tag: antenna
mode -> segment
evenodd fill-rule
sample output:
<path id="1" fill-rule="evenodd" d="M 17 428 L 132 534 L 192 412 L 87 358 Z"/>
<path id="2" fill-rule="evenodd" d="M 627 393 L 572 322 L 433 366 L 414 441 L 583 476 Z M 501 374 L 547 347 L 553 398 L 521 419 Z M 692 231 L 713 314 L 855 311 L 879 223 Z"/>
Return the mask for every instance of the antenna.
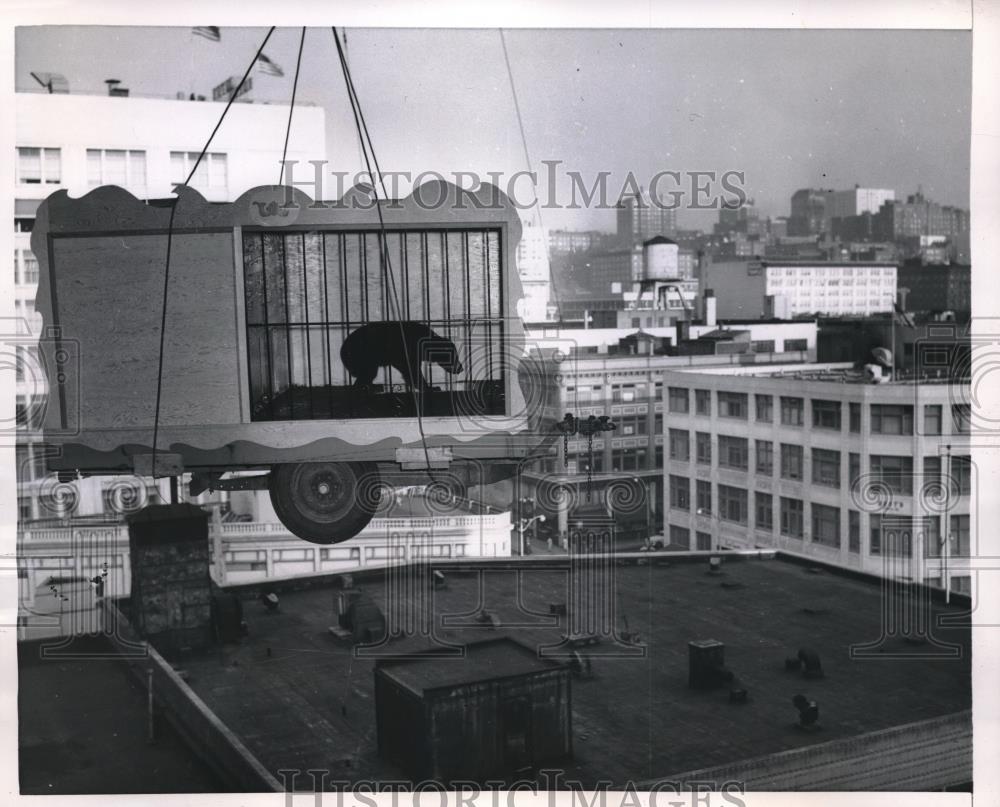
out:
<path id="1" fill-rule="evenodd" d="M 38 72 L 31 71 L 30 74 L 37 82 L 51 94 L 69 94 L 69 87 L 67 79 L 63 75 L 58 73 Z"/>

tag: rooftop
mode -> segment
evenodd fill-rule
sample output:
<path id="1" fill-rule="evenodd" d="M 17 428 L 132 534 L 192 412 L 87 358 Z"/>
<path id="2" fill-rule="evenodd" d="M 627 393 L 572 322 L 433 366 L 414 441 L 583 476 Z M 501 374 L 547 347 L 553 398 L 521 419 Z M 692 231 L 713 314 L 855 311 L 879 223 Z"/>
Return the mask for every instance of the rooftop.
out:
<path id="1" fill-rule="evenodd" d="M 885 640 L 885 655 L 875 660 L 851 659 L 850 646 L 875 641 L 882 635 L 882 587 L 877 582 L 773 559 L 726 561 L 722 576 L 709 575 L 703 559 L 686 563 L 680 557 L 669 565 L 615 566 L 617 624 L 639 634 L 648 649 L 644 657 L 615 657 L 608 639 L 587 649 L 593 673 L 572 679 L 573 756 L 564 774 L 587 785 L 605 777 L 620 786 L 628 780 L 645 780 L 803 747 L 970 709 L 971 693 L 968 628 L 934 628 L 935 638 L 961 646 L 959 659 L 927 659 L 927 645 L 913 646 L 900 637 Z M 370 780 L 405 779 L 404 773 L 379 757 L 376 743 L 373 661 L 354 657 L 350 646 L 334 638 L 328 629 L 337 622 L 333 581 L 302 588 L 280 590 L 280 609 L 270 614 L 247 593 L 245 612 L 250 634 L 241 643 L 183 657 L 191 687 L 268 768 L 331 769 L 331 779 Z M 494 563 L 487 573 L 446 567 L 446 587 L 435 590 L 431 604 L 436 622 L 441 640 L 458 644 L 505 635 L 532 647 L 560 642 L 564 617 L 550 617 L 549 604 L 568 600 L 566 570 L 508 561 Z M 713 638 L 725 643 L 725 663 L 749 692 L 749 703 L 730 704 L 726 690 L 696 691 L 688 687 L 688 641 Z M 826 677 L 809 681 L 784 669 L 784 659 L 809 646 L 820 654 Z M 819 703 L 822 729 L 813 733 L 798 730 L 791 696 L 802 692 Z M 385 587 L 382 575 L 354 582 L 385 609 Z M 427 647 L 426 640 L 409 639 L 389 644 L 394 653 Z M 496 629 L 474 619 L 479 608 L 486 608 L 501 624 Z M 400 602 L 404 613 L 417 613 L 419 593 Z M 967 606 L 934 604 L 932 610 L 959 613 Z M 468 660 L 453 660 L 456 675 Z"/>

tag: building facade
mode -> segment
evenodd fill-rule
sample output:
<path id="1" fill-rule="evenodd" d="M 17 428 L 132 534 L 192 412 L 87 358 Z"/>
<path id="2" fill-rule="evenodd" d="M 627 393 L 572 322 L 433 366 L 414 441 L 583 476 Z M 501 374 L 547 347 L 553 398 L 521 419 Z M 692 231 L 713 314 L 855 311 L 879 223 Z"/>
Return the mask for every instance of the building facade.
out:
<path id="1" fill-rule="evenodd" d="M 656 236 L 675 236 L 677 229 L 676 209 L 668 206 L 661 200 L 654 201 L 644 189 L 640 193 L 623 196 L 616 205 L 617 240 L 623 246 L 631 247 Z"/>
<path id="2" fill-rule="evenodd" d="M 969 558 L 976 553 L 969 525 L 977 482 L 969 448 L 970 411 L 964 382 L 870 384 L 844 366 L 816 366 L 795 371 L 669 371 L 663 374 L 665 444 L 664 487 L 665 533 L 672 545 L 695 549 L 774 548 L 851 569 L 942 585 L 946 574 L 954 590 L 969 591 Z"/>
<path id="3" fill-rule="evenodd" d="M 15 94 L 16 139 L 15 158 L 15 248 L 14 252 L 16 341 L 18 351 L 16 400 L 19 428 L 19 517 L 22 521 L 92 515 L 120 516 L 113 503 L 123 490 L 138 489 L 131 479 L 126 487 L 114 477 L 83 479 L 69 486 L 60 486 L 47 474 L 38 434 L 33 427 L 46 393 L 36 345 L 42 324 L 35 308 L 39 265 L 29 246 L 37 207 L 44 198 L 62 189 L 77 197 L 100 185 L 119 185 L 141 199 L 170 197 L 174 186 L 185 181 L 225 105 L 219 103 L 151 98 L 35 93 Z M 289 106 L 238 102 L 232 106 L 190 185 L 211 201 L 231 201 L 253 187 L 278 183 Z M 308 161 L 326 159 L 325 113 L 321 107 L 298 104 L 286 159 L 299 163 L 285 174 L 285 182 L 307 183 L 315 179 Z M 150 485 L 149 498 L 164 498 L 166 482 Z M 302 190 L 315 196 L 322 191 L 301 183 Z M 73 120 L 73 126 L 58 123 Z"/>
<path id="4" fill-rule="evenodd" d="M 718 299 L 718 317 L 735 319 L 769 317 L 782 319 L 811 314 L 840 315 L 868 315 L 892 311 L 897 288 L 897 267 L 894 263 L 871 262 L 750 260 L 746 261 L 715 261 L 705 266 L 703 288 L 713 290 Z"/>

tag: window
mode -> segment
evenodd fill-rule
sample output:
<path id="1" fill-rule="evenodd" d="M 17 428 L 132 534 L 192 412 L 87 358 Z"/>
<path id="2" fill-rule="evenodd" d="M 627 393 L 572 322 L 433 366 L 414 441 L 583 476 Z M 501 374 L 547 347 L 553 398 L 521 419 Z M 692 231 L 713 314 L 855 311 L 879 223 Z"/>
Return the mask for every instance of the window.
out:
<path id="1" fill-rule="evenodd" d="M 711 416 L 711 391 L 696 389 L 695 394 L 696 414 L 700 415 Z"/>
<path id="2" fill-rule="evenodd" d="M 748 495 L 745 489 L 719 484 L 719 505 L 720 519 L 740 524 L 746 524 L 748 516 Z"/>
<path id="3" fill-rule="evenodd" d="M 669 475 L 669 481 L 670 507 L 673 509 L 685 510 L 686 511 L 690 509 L 690 480 L 686 477 L 674 475 Z"/>
<path id="4" fill-rule="evenodd" d="M 612 384 L 612 402 L 632 402 L 644 396 L 646 391 L 646 385 L 633 383 Z"/>
<path id="5" fill-rule="evenodd" d="M 647 448 L 626 448 L 612 450 L 612 469 L 615 471 L 629 471 L 642 470 L 646 469 L 647 452 Z M 599 455 L 595 453 L 595 459 Z"/>
<path id="6" fill-rule="evenodd" d="M 773 530 L 773 498 L 771 494 L 758 491 L 754 493 L 755 501 L 755 525 L 757 529 L 770 531 Z"/>
<path id="7" fill-rule="evenodd" d="M 942 434 L 942 405 L 924 405 L 924 433 L 928 435 L 938 435 Z"/>
<path id="8" fill-rule="evenodd" d="M 718 392 L 718 417 L 736 418 L 746 420 L 748 416 L 747 397 L 746 393 Z"/>
<path id="9" fill-rule="evenodd" d="M 654 434 L 659 435 L 663 435 L 663 430 L 664 418 L 663 413 L 654 413 Z"/>
<path id="10" fill-rule="evenodd" d="M 872 434 L 895 435 L 913 435 L 913 407 L 909 405 L 889 405 L 871 404 L 871 430 Z"/>
<path id="11" fill-rule="evenodd" d="M 748 457 L 749 451 L 748 440 L 744 438 L 720 435 L 718 439 L 719 443 L 719 466 L 744 471 L 748 469 Z"/>
<path id="12" fill-rule="evenodd" d="M 820 544 L 840 548 L 840 512 L 839 508 L 813 503 L 811 507 L 812 513 L 812 541 Z"/>
<path id="13" fill-rule="evenodd" d="M 852 488 L 856 483 L 861 474 L 861 459 L 859 454 L 855 453 L 849 453 L 849 483 Z"/>
<path id="14" fill-rule="evenodd" d="M 848 509 L 849 523 L 849 551 L 853 553 L 860 553 L 861 530 L 860 521 L 860 512 Z"/>
<path id="15" fill-rule="evenodd" d="M 861 433 L 861 407 L 860 403 L 853 403 L 849 403 L 849 428 L 851 433 Z"/>
<path id="16" fill-rule="evenodd" d="M 840 451 L 815 448 L 812 451 L 812 481 L 817 484 L 836 488 L 840 488 Z"/>
<path id="17" fill-rule="evenodd" d="M 672 546 L 681 547 L 685 550 L 690 550 L 690 529 L 675 525 L 670 525 L 669 534 L 670 543 Z"/>
<path id="18" fill-rule="evenodd" d="M 967 404 L 956 404 L 952 406 L 952 430 L 954 434 L 961 434 L 965 435 L 970 433 L 971 407 Z"/>
<path id="19" fill-rule="evenodd" d="M 592 455 L 592 460 L 590 451 L 585 451 L 575 455 L 578 470 L 582 472 L 590 471 L 594 473 L 600 473 L 604 471 L 604 455 L 603 451 L 595 450 Z"/>
<path id="20" fill-rule="evenodd" d="M 837 401 L 822 400 L 812 399 L 813 425 L 816 428 L 828 429 L 840 431 L 841 427 L 841 404 Z"/>
<path id="21" fill-rule="evenodd" d="M 871 472 L 874 478 L 887 486 L 892 492 L 912 495 L 912 457 L 888 455 L 872 455 L 870 459 L 871 467 Z"/>
<path id="22" fill-rule="evenodd" d="M 882 535 L 881 514 L 869 514 L 869 554 L 874 555 L 880 555 L 882 552 Z"/>
<path id="23" fill-rule="evenodd" d="M 781 444 L 781 476 L 786 479 L 795 480 L 801 480 L 803 477 L 803 448 L 797 445 Z"/>
<path id="24" fill-rule="evenodd" d="M 206 153 L 202 159 L 190 182 L 191 187 L 224 191 L 228 188 L 227 163 L 227 156 L 223 153 Z M 183 184 L 198 161 L 199 153 L 195 152 L 170 152 L 170 175 L 172 184 Z"/>
<path id="25" fill-rule="evenodd" d="M 117 150 L 87 149 L 87 175 L 88 185 L 92 187 L 103 185 L 115 185 L 128 188 L 145 189 L 146 183 L 146 152 L 142 150 Z"/>
<path id="26" fill-rule="evenodd" d="M 663 470 L 664 465 L 664 454 L 662 445 L 654 445 L 654 468 Z"/>
<path id="27" fill-rule="evenodd" d="M 794 397 L 787 397 L 783 396 L 780 398 L 781 404 L 781 425 L 803 426 L 803 399 Z"/>
<path id="28" fill-rule="evenodd" d="M 971 494 L 972 480 L 972 465 L 970 456 L 966 455 L 956 455 L 951 457 L 951 476 L 953 489 L 957 490 L 959 495 L 965 496 Z"/>
<path id="29" fill-rule="evenodd" d="M 923 541 L 925 558 L 941 557 L 943 549 L 940 528 L 942 519 L 938 516 L 929 516 L 922 519 L 923 527 Z"/>
<path id="30" fill-rule="evenodd" d="M 891 516 L 886 518 L 880 518 L 881 538 L 880 550 L 882 554 L 900 557 L 912 557 L 912 519 L 905 517 Z"/>
<path id="31" fill-rule="evenodd" d="M 923 474 L 930 480 L 939 480 L 942 472 L 942 464 L 941 457 L 937 455 L 932 455 L 923 457 Z"/>
<path id="32" fill-rule="evenodd" d="M 21 283 L 26 284 L 37 284 L 39 279 L 39 266 L 38 261 L 34 253 L 29 250 L 22 251 L 22 270 Z"/>
<path id="33" fill-rule="evenodd" d="M 970 515 L 952 515 L 950 519 L 949 552 L 954 557 L 969 557 L 970 553 Z"/>
<path id="34" fill-rule="evenodd" d="M 34 219 L 26 217 L 15 217 L 14 224 L 15 222 L 14 233 L 29 233 L 33 231 Z"/>
<path id="35" fill-rule="evenodd" d="M 808 339 L 784 339 L 784 352 L 805 351 L 808 349 Z"/>
<path id="36" fill-rule="evenodd" d="M 501 231 L 497 229 L 387 231 L 388 255 L 407 255 L 407 292 L 397 297 L 400 318 L 432 329 L 446 339 L 420 342 L 424 380 L 433 390 L 428 396 L 416 395 L 394 367 L 373 367 L 368 378 L 355 377 L 341 359 L 341 349 L 360 326 L 394 319 L 395 309 L 386 303 L 395 298 L 386 272 L 379 270 L 380 234 L 373 231 L 300 232 L 245 230 L 242 241 L 251 421 L 416 417 L 418 400 L 425 415 L 450 416 L 470 393 L 475 397 L 478 415 L 504 415 L 508 407 L 505 394 L 508 365 L 501 345 L 506 329 L 502 304 Z"/>
<path id="37" fill-rule="evenodd" d="M 669 455 L 671 460 L 683 461 L 687 463 L 690 459 L 689 432 L 675 429 L 669 429 Z"/>
<path id="38" fill-rule="evenodd" d="M 696 513 L 703 515 L 710 515 L 712 512 L 712 489 L 711 482 L 704 480 L 696 480 Z"/>
<path id="39" fill-rule="evenodd" d="M 766 440 L 755 440 L 755 456 L 756 454 L 755 468 L 758 473 L 769 475 L 773 475 L 773 442 Z"/>
<path id="40" fill-rule="evenodd" d="M 635 415 L 623 415 L 618 423 L 617 433 L 622 436 L 632 436 L 640 434 L 646 434 L 646 424 L 647 418 L 646 414 L 637 414 Z"/>
<path id="41" fill-rule="evenodd" d="M 710 465 L 712 461 L 712 436 L 708 433 L 700 432 L 696 432 L 696 461 L 701 464 L 706 464 Z"/>
<path id="42" fill-rule="evenodd" d="M 696 549 L 699 551 L 711 551 L 712 547 L 712 541 L 711 534 L 699 531 L 696 531 Z"/>
<path id="43" fill-rule="evenodd" d="M 17 147 L 16 182 L 20 184 L 59 184 L 61 180 L 61 149 L 55 148 Z"/>
<path id="44" fill-rule="evenodd" d="M 782 535 L 801 539 L 803 535 L 803 528 L 804 506 L 801 500 L 781 496 L 780 503 L 780 530 Z"/>
<path id="45" fill-rule="evenodd" d="M 668 387 L 668 410 L 673 413 L 687 414 L 689 410 L 690 397 L 688 388 Z"/>
<path id="46" fill-rule="evenodd" d="M 773 398 L 771 395 L 757 394 L 755 397 L 756 420 L 760 422 L 772 422 L 773 418 Z"/>
<path id="47" fill-rule="evenodd" d="M 751 342 L 751 349 L 753 353 L 771 353 L 775 352 L 775 340 L 759 340 Z"/>

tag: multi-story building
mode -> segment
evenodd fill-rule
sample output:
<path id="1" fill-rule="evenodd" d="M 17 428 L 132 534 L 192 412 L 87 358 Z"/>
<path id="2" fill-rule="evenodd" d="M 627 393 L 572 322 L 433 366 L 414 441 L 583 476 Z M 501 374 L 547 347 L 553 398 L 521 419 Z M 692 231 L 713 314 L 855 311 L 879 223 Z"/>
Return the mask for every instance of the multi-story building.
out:
<path id="1" fill-rule="evenodd" d="M 223 103 L 152 98 L 36 93 L 15 94 L 16 139 L 14 188 L 15 208 L 15 312 L 18 322 L 17 410 L 19 417 L 19 516 L 23 522 L 49 518 L 106 514 L 117 516 L 113 508 L 115 492 L 121 487 L 113 477 L 76 481 L 73 492 L 53 496 L 54 480 L 46 476 L 38 435 L 30 428 L 44 402 L 44 380 L 32 342 L 38 338 L 42 324 L 34 306 L 39 265 L 29 246 L 36 209 L 43 199 L 61 189 L 79 197 L 98 185 L 119 185 L 141 199 L 169 197 L 175 185 L 185 181 L 222 112 Z M 211 201 L 231 201 L 252 187 L 277 183 L 288 116 L 288 105 L 234 103 L 190 184 Z M 283 178 L 297 183 L 313 197 L 324 191 L 301 184 L 315 179 L 308 161 L 325 159 L 325 110 L 305 103 L 297 107 L 286 159 L 298 162 Z M 149 494 L 152 500 L 166 492 L 151 484 Z"/>
<path id="2" fill-rule="evenodd" d="M 824 233 L 827 219 L 826 210 L 827 199 L 832 191 L 807 188 L 798 190 L 792 195 L 790 202 L 790 215 L 787 222 L 787 235 L 792 236 L 818 235 Z"/>
<path id="3" fill-rule="evenodd" d="M 524 480 L 528 490 L 540 503 L 553 501 L 553 497 L 538 494 L 540 485 L 565 485 L 583 493 L 589 483 L 598 502 L 608 486 L 627 478 L 643 486 L 650 514 L 646 534 L 658 532 L 663 519 L 661 510 L 665 431 L 664 427 L 665 407 L 662 378 L 667 371 L 697 368 L 725 368 L 772 365 L 802 366 L 815 358 L 815 323 L 811 323 L 811 338 L 800 323 L 772 323 L 763 325 L 775 351 L 736 355 L 710 355 L 686 356 L 610 353 L 606 336 L 603 348 L 586 342 L 588 331 L 563 331 L 531 340 L 533 345 L 547 357 L 550 371 L 543 374 L 552 386 L 544 395 L 549 414 L 560 420 L 566 412 L 584 420 L 591 416 L 608 416 L 615 424 L 616 430 L 595 435 L 593 440 L 575 434 L 560 445 L 560 457 L 543 460 Z M 563 500 L 561 505 L 549 508 L 550 527 L 562 535 L 566 532 L 570 506 Z M 796 338 L 774 338 L 783 329 Z"/>
<path id="4" fill-rule="evenodd" d="M 908 261 L 900 265 L 898 275 L 899 286 L 907 288 L 906 310 L 917 312 L 933 312 L 952 311 L 958 315 L 971 313 L 971 265 L 936 263 L 931 264 L 919 261 Z"/>
<path id="5" fill-rule="evenodd" d="M 720 318 L 747 318 L 772 317 L 781 319 L 814 314 L 841 315 L 868 315 L 892 310 L 897 288 L 897 267 L 893 263 L 820 261 L 785 261 L 765 259 L 745 261 L 713 261 L 704 267 L 703 289 L 712 289 L 718 299 L 718 314 Z"/>
<path id="6" fill-rule="evenodd" d="M 617 239 L 622 246 L 630 247 L 641 243 L 655 236 L 673 237 L 677 230 L 676 209 L 661 200 L 653 200 L 647 191 L 643 190 L 638 193 L 623 196 L 616 205 Z"/>
<path id="7" fill-rule="evenodd" d="M 954 238 L 968 235 L 970 228 L 970 220 L 969 211 L 961 208 L 939 204 L 926 199 L 921 192 L 906 197 L 905 202 L 898 200 L 885 202 L 875 216 L 874 226 L 876 237 L 896 241 L 909 236 L 933 235 Z"/>
<path id="8" fill-rule="evenodd" d="M 825 216 L 827 220 L 827 232 L 830 232 L 829 222 L 836 218 L 844 218 L 856 216 L 866 213 L 876 214 L 885 202 L 895 200 L 895 191 L 891 189 L 863 188 L 857 186 L 849 190 L 827 192 L 825 204 Z"/>
<path id="9" fill-rule="evenodd" d="M 970 457 L 968 387 L 961 379 L 939 383 L 872 382 L 846 365 L 817 365 L 792 371 L 770 368 L 670 371 L 663 373 L 665 458 L 664 476 L 666 535 L 673 546 L 702 549 L 769 547 L 844 567 L 939 584 L 947 572 L 951 588 L 968 592 L 968 559 L 976 550 L 970 534 L 970 499 L 977 483 Z"/>
<path id="10" fill-rule="evenodd" d="M 573 252 L 584 251 L 596 248 L 611 238 L 610 234 L 601 231 L 591 230 L 585 231 L 563 230 L 550 230 L 548 234 L 549 255 L 566 254 Z"/>
<path id="11" fill-rule="evenodd" d="M 749 236 L 761 236 L 764 231 L 764 225 L 752 198 L 736 208 L 730 208 L 724 207 L 720 208 L 718 220 L 714 227 L 715 234 L 720 235 L 739 233 Z"/>
<path id="12" fill-rule="evenodd" d="M 522 222 L 522 235 L 517 248 L 517 264 L 524 295 L 520 304 L 518 314 L 524 321 L 539 322 L 548 319 L 550 300 L 551 278 L 549 258 L 549 244 L 545 229 L 529 220 Z"/>

